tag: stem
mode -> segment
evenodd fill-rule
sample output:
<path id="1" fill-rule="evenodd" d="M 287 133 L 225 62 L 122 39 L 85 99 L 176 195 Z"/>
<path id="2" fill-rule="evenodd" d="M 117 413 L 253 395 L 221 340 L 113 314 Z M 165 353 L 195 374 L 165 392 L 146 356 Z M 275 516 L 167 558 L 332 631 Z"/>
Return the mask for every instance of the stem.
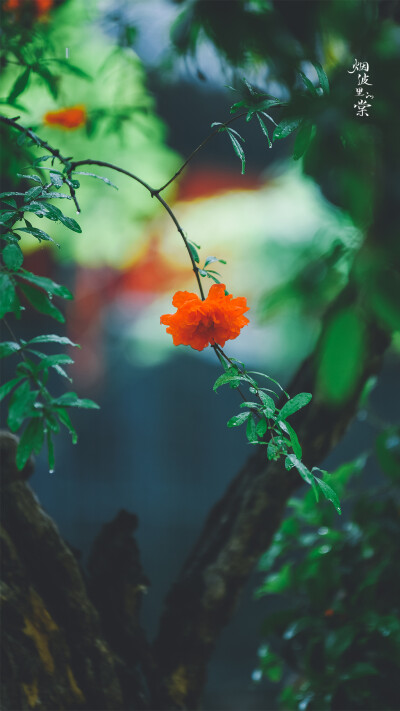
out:
<path id="1" fill-rule="evenodd" d="M 191 160 L 208 142 L 212 138 L 224 128 L 243 116 L 247 115 L 247 110 L 246 112 L 242 112 L 216 128 L 202 143 L 198 145 L 196 149 L 192 152 L 176 173 L 161 188 L 159 188 L 157 192 L 160 193 L 174 181 L 182 172 Z"/>
<path id="2" fill-rule="evenodd" d="M 153 189 L 150 185 L 133 173 L 108 162 L 89 159 L 71 162 L 71 173 L 75 170 L 76 167 L 86 165 L 96 165 L 102 167 L 106 167 L 126 175 L 142 185 L 149 193 L 159 201 L 167 212 L 174 223 L 184 243 L 188 253 L 197 282 L 202 301 L 205 297 L 204 292 L 199 273 L 199 271 L 189 246 L 189 244 L 181 226 L 171 208 L 168 204 L 159 194 L 159 190 Z"/>

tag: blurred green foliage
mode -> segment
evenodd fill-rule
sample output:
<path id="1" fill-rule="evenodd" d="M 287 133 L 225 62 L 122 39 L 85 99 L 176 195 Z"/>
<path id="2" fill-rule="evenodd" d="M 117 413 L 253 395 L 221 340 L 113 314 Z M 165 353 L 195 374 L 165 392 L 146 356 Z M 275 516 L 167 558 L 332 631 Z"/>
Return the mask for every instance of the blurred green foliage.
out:
<path id="1" fill-rule="evenodd" d="M 328 507 L 315 507 L 310 491 L 302 499 L 294 498 L 289 503 L 290 513 L 275 536 L 271 548 L 260 560 L 259 569 L 268 573 L 256 596 L 273 595 L 277 597 L 279 609 L 264 620 L 261 628 L 266 641 L 259 649 L 259 670 L 253 676 L 259 680 L 263 675 L 272 681 L 280 681 L 284 674 L 286 685 L 280 696 L 280 708 L 316 711 L 328 711 L 332 709 L 373 710 L 388 711 L 399 707 L 398 662 L 400 655 L 400 576 L 397 564 L 400 535 L 400 444 L 399 429 L 394 428 L 378 435 L 376 443 L 379 460 L 389 479 L 379 487 L 365 491 L 360 479 L 364 472 L 365 456 L 342 466 L 329 477 L 341 495 L 352 482 L 352 492 L 346 506 L 349 521 L 339 528 Z"/>

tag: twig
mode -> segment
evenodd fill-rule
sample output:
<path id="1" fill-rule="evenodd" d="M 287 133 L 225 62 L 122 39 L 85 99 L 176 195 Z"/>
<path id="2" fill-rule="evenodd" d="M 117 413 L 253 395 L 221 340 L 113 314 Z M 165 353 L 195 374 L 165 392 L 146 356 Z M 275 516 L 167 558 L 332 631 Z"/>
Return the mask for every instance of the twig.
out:
<path id="1" fill-rule="evenodd" d="M 225 127 L 229 125 L 238 119 L 246 115 L 248 112 L 241 112 L 226 122 L 222 124 L 215 129 L 212 133 L 208 135 L 206 139 L 200 144 L 197 147 L 189 156 L 181 166 L 177 172 L 162 187 L 158 189 L 158 193 L 162 192 L 165 188 L 169 186 L 181 173 L 191 160 L 208 142 L 212 138 Z"/>

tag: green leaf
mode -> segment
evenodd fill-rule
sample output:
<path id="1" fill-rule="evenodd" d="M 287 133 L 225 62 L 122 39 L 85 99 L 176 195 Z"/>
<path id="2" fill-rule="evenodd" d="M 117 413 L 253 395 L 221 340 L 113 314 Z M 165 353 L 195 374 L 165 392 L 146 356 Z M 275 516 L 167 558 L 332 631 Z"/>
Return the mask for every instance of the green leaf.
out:
<path id="1" fill-rule="evenodd" d="M 249 412 L 244 412 L 246 413 L 240 413 L 237 415 L 233 417 L 228 421 L 227 426 L 230 428 L 240 426 L 245 423 L 248 419 L 250 414 Z"/>
<path id="2" fill-rule="evenodd" d="M 314 479 L 324 495 L 329 501 L 331 501 L 337 512 L 341 515 L 341 510 L 339 498 L 333 489 L 321 479 L 315 476 L 314 475 Z"/>
<path id="3" fill-rule="evenodd" d="M 290 397 L 288 394 L 276 380 L 270 376 L 269 376 L 264 373 L 256 371 L 249 371 L 250 373 L 259 375 L 266 378 L 278 386 L 279 389 L 285 394 L 288 399 L 290 399 Z"/>
<path id="4" fill-rule="evenodd" d="M 58 407 L 57 411 L 57 415 L 59 419 L 65 426 L 68 430 L 70 432 L 73 444 L 77 444 L 78 436 L 76 431 L 73 426 L 67 410 Z"/>
<path id="5" fill-rule="evenodd" d="M 289 435 L 293 451 L 297 458 L 301 461 L 302 455 L 302 449 L 299 442 L 296 432 L 288 422 L 279 422 L 280 426 L 284 427 Z"/>
<path id="6" fill-rule="evenodd" d="M 42 186 L 34 186 L 25 193 L 24 198 L 24 202 L 29 202 L 34 199 L 40 195 L 41 195 L 43 189 Z"/>
<path id="7" fill-rule="evenodd" d="M 59 309 L 55 307 L 46 295 L 41 291 L 24 283 L 19 282 L 19 287 L 33 307 L 39 312 L 50 316 L 61 323 L 65 322 L 65 318 Z"/>
<path id="8" fill-rule="evenodd" d="M 30 75 L 31 69 L 30 67 L 26 67 L 16 80 L 7 98 L 7 102 L 13 104 L 18 96 L 23 93 L 27 85 Z"/>
<path id="9" fill-rule="evenodd" d="M 277 594 L 281 593 L 290 587 L 292 579 L 292 563 L 285 563 L 279 571 L 268 576 L 263 584 L 256 590 L 256 597 L 261 597 L 267 594 Z"/>
<path id="10" fill-rule="evenodd" d="M 377 376 L 370 376 L 366 382 L 362 390 L 358 404 L 361 409 L 365 408 L 368 406 L 370 395 L 372 391 L 375 387 L 377 382 Z"/>
<path id="11" fill-rule="evenodd" d="M 267 128 L 264 122 L 258 113 L 256 113 L 257 118 L 259 122 L 261 129 L 263 133 L 266 137 L 268 142 L 269 148 L 272 148 L 272 142 L 271 142 Z"/>
<path id="12" fill-rule="evenodd" d="M 218 258 L 217 258 L 214 256 L 208 256 L 205 261 L 204 266 L 205 269 L 209 264 L 216 262 L 219 262 L 223 264 L 226 264 L 226 261 L 222 259 Z"/>
<path id="13" fill-rule="evenodd" d="M 26 345 L 29 345 L 37 343 L 48 343 L 52 342 L 63 345 L 75 346 L 76 347 L 82 347 L 78 344 L 73 342 L 67 337 L 53 334 L 38 336 L 28 341 Z"/>
<path id="14" fill-rule="evenodd" d="M 329 81 L 327 76 L 323 68 L 318 62 L 314 62 L 313 65 L 318 75 L 319 82 L 324 94 L 328 95 L 330 92 Z"/>
<path id="15" fill-rule="evenodd" d="M 54 241 L 47 233 L 42 230 L 38 228 L 34 228 L 33 226 L 29 227 L 23 228 L 20 227 L 14 228 L 20 231 L 31 234 L 36 237 L 39 241 L 43 240 L 44 241 L 49 241 L 54 242 Z"/>
<path id="16" fill-rule="evenodd" d="M 47 292 L 56 296 L 66 299 L 70 300 L 74 298 L 72 293 L 64 286 L 59 284 L 48 278 L 35 275 L 30 272 L 23 270 L 19 271 L 19 276 L 33 284 L 43 289 Z"/>
<path id="17" fill-rule="evenodd" d="M 257 423 L 256 428 L 256 432 L 259 437 L 263 437 L 265 434 L 268 428 L 268 424 L 265 418 L 263 418 Z"/>
<path id="18" fill-rule="evenodd" d="M 337 405 L 346 401 L 354 391 L 357 386 L 365 357 L 366 349 L 366 339 L 364 322 L 360 317 L 359 311 L 354 307 L 347 307 L 335 314 L 328 324 L 323 338 L 319 355 L 319 362 L 317 374 L 317 388 L 326 400 Z"/>
<path id="19" fill-rule="evenodd" d="M 306 87 L 312 95 L 313 96 L 318 96 L 316 88 L 313 84 L 308 78 L 302 71 L 299 71 L 299 74 L 302 80 Z"/>
<path id="20" fill-rule="evenodd" d="M 264 674 L 269 680 L 275 683 L 279 682 L 281 680 L 283 673 L 283 663 L 278 658 L 275 654 L 270 654 L 269 657 L 262 661 L 261 667 Z"/>
<path id="21" fill-rule="evenodd" d="M 269 460 L 276 461 L 280 458 L 280 454 L 281 452 L 280 448 L 276 443 L 275 441 L 271 439 L 268 444 L 267 451 L 267 456 Z"/>
<path id="22" fill-rule="evenodd" d="M 236 138 L 232 129 L 227 129 L 228 134 L 233 146 L 236 155 L 240 158 L 242 166 L 242 171 L 241 169 L 242 176 L 245 172 L 245 156 L 244 151 L 237 138 Z"/>
<path id="23" fill-rule="evenodd" d="M 5 314 L 11 311 L 15 311 L 15 303 L 16 297 L 14 285 L 13 281 L 4 271 L 0 271 L 0 318 L 3 318 Z"/>
<path id="24" fill-rule="evenodd" d="M 54 157 L 50 154 L 51 155 L 45 155 L 38 158 L 33 161 L 33 166 L 36 167 L 42 163 Z"/>
<path id="25" fill-rule="evenodd" d="M 50 367 L 61 364 L 70 364 L 74 363 L 73 359 L 66 354 L 56 354 L 54 355 L 50 355 L 43 358 L 38 366 L 38 371 Z"/>
<path id="26" fill-rule="evenodd" d="M 259 411 L 261 411 L 261 405 L 255 402 L 251 401 L 244 401 L 246 402 L 242 402 L 239 406 L 240 408 L 244 408 L 244 407 L 252 409 Z"/>
<path id="27" fill-rule="evenodd" d="M 312 123 L 308 121 L 304 121 L 301 126 L 298 132 L 295 140 L 293 156 L 294 160 L 297 160 L 301 158 L 308 148 L 311 140 L 312 134 Z"/>
<path id="28" fill-rule="evenodd" d="M 14 342 L 7 341 L 5 342 L 0 343 L 0 359 L 8 356 L 20 350 L 20 346 L 18 343 Z"/>
<path id="29" fill-rule="evenodd" d="M 100 180 L 104 182 L 114 188 L 118 190 L 118 187 L 107 178 L 103 176 L 100 176 L 96 174 L 90 172 L 80 171 L 73 171 L 74 174 L 77 174 L 89 176 Z"/>
<path id="30" fill-rule="evenodd" d="M 33 174 L 31 175 L 25 174 L 21 174 L 17 173 L 17 177 L 19 177 L 23 179 L 32 180 L 41 184 L 42 184 L 42 182 L 41 178 L 37 175 Z"/>
<path id="31" fill-rule="evenodd" d="M 7 268 L 11 270 L 18 270 L 21 266 L 23 262 L 24 257 L 22 252 L 18 244 L 7 244 L 4 248 L 2 254 L 3 260 Z"/>
<path id="32" fill-rule="evenodd" d="M 285 419 L 300 409 L 305 406 L 311 401 L 312 397 L 311 393 L 300 393 L 286 402 L 280 411 L 278 415 L 279 419 Z"/>
<path id="33" fill-rule="evenodd" d="M 44 428 L 42 418 L 33 418 L 28 424 L 22 435 L 18 445 L 16 459 L 17 469 L 22 470 L 32 453 L 38 454 L 42 447 L 44 440 Z"/>
<path id="34" fill-rule="evenodd" d="M 89 399 L 80 399 L 75 392 L 69 392 L 64 394 L 58 398 L 53 400 L 53 404 L 57 406 L 60 405 L 63 407 L 77 407 L 91 409 L 100 409 L 98 404 L 93 401 Z"/>
<path id="35" fill-rule="evenodd" d="M 254 418 L 252 414 L 251 413 L 248 417 L 247 425 L 246 430 L 246 436 L 249 442 L 253 443 L 258 441 L 256 428 L 256 424 Z"/>
<path id="36" fill-rule="evenodd" d="M 63 175 L 58 172 L 53 171 L 55 172 L 50 171 L 49 176 L 51 183 L 57 187 L 62 187 L 64 180 Z"/>
<path id="37" fill-rule="evenodd" d="M 0 388 L 0 401 L 9 394 L 12 390 L 24 377 L 23 375 L 20 376 L 15 378 L 3 384 Z"/>
<path id="38" fill-rule="evenodd" d="M 259 396 L 263 404 L 264 409 L 266 413 L 267 417 L 273 417 L 275 412 L 276 407 L 274 401 L 271 397 L 261 390 L 258 391 L 258 396 Z"/>
<path id="39" fill-rule="evenodd" d="M 7 423 L 12 432 L 16 432 L 26 417 L 30 416 L 32 412 L 32 407 L 35 401 L 39 391 L 31 391 L 29 382 L 26 380 L 15 390 L 10 401 Z"/>
<path id="40" fill-rule="evenodd" d="M 296 118 L 297 119 L 290 118 L 286 118 L 281 121 L 274 131 L 273 138 L 274 140 L 281 139 L 285 138 L 298 128 L 302 121 L 302 119 Z"/>
<path id="41" fill-rule="evenodd" d="M 71 384 L 73 382 L 72 378 L 68 375 L 64 369 L 59 364 L 55 364 L 52 366 L 57 373 L 68 380 Z"/>
<path id="42" fill-rule="evenodd" d="M 62 224 L 72 231 L 76 232 L 81 234 L 82 230 L 79 224 L 72 218 L 66 216 L 62 214 L 59 219 Z"/>
<path id="43" fill-rule="evenodd" d="M 303 479 L 310 485 L 312 485 L 314 477 L 305 465 L 297 458 L 295 454 L 287 454 L 287 458 L 293 465 L 297 470 Z"/>
<path id="44" fill-rule="evenodd" d="M 214 384 L 213 389 L 215 391 L 221 386 L 228 383 L 234 386 L 234 387 L 238 387 L 240 383 L 240 377 L 236 368 L 230 368 L 224 373 L 218 377 Z"/>
<path id="45" fill-rule="evenodd" d="M 187 244 L 193 258 L 196 263 L 199 263 L 199 256 L 197 251 L 195 247 L 192 243 L 188 241 Z"/>

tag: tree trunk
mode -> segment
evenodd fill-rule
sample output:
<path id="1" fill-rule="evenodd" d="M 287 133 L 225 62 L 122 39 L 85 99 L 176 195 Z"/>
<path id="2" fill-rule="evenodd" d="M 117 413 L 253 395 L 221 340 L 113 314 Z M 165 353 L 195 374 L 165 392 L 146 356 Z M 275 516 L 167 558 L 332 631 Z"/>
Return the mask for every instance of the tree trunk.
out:
<path id="1" fill-rule="evenodd" d="M 26 711 L 33 709 L 52 711 L 56 709 L 91 711 L 147 708 L 141 664 L 145 651 L 143 635 L 138 623 L 141 592 L 146 582 L 141 569 L 137 547 L 131 535 L 137 523 L 135 517 L 122 511 L 113 522 L 104 528 L 94 545 L 91 563 L 91 580 L 87 586 L 74 554 L 62 539 L 56 526 L 41 508 L 38 501 L 24 479 L 32 473 L 33 467 L 31 460 L 22 472 L 18 472 L 14 464 L 17 438 L 7 432 L 2 432 L 0 438 L 2 497 L 1 545 L 2 549 L 2 703 L 5 711 Z M 98 610 L 89 597 L 88 588 L 92 591 Z M 111 576 L 112 594 L 107 579 L 107 569 Z"/>

